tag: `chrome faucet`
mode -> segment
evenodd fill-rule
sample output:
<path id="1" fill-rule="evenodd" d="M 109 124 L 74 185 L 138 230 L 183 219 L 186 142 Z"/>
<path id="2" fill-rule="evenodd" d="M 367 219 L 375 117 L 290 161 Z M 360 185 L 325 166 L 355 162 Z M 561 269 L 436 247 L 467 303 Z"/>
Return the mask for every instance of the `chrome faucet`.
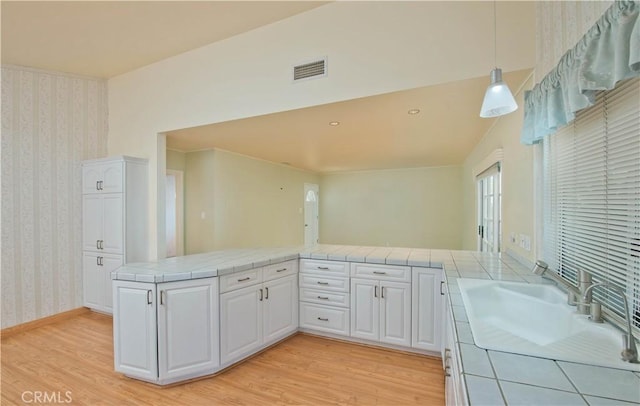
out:
<path id="1" fill-rule="evenodd" d="M 629 315 L 629 310 L 627 297 L 623 289 L 608 282 L 602 282 L 593 284 L 587 288 L 583 296 L 586 301 L 586 295 L 591 294 L 592 289 L 598 286 L 606 287 L 618 293 L 622 297 L 624 305 L 625 317 L 627 324 L 627 332 L 623 336 L 623 349 L 621 353 L 621 357 L 623 361 L 631 363 L 638 363 L 638 353 L 635 341 L 635 338 L 632 333 L 631 319 Z M 592 314 L 592 319 L 596 320 Z"/>
<path id="2" fill-rule="evenodd" d="M 576 286 L 571 283 L 554 272 L 545 273 L 549 269 L 547 264 L 543 261 L 537 260 L 532 271 L 534 274 L 554 280 L 556 283 L 561 284 L 568 290 L 568 298 L 567 303 L 571 305 L 577 305 L 576 313 L 585 315 L 590 314 L 590 310 L 592 303 L 591 292 L 589 288 L 592 286 L 592 275 L 586 271 L 578 271 L 578 285 Z M 582 298 L 579 302 L 578 298 Z"/>

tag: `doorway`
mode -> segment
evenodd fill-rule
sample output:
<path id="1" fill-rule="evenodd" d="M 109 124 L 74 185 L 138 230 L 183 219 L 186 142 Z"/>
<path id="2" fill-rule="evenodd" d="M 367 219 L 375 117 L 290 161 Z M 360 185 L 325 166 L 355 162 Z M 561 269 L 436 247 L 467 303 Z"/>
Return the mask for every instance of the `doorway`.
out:
<path id="1" fill-rule="evenodd" d="M 319 241 L 319 186 L 316 184 L 312 184 L 304 183 L 304 240 L 305 246 L 317 245 Z"/>
<path id="2" fill-rule="evenodd" d="M 165 204 L 166 216 L 166 258 L 184 255 L 184 235 L 183 231 L 184 215 L 184 201 L 183 172 L 176 170 L 166 170 L 166 184 L 165 188 L 166 200 Z"/>
<path id="3" fill-rule="evenodd" d="M 501 176 L 500 163 L 498 162 L 477 176 L 477 184 L 478 196 L 477 200 L 478 224 L 478 250 L 482 252 L 490 252 L 497 253 L 501 251 L 500 240 L 501 242 Z"/>

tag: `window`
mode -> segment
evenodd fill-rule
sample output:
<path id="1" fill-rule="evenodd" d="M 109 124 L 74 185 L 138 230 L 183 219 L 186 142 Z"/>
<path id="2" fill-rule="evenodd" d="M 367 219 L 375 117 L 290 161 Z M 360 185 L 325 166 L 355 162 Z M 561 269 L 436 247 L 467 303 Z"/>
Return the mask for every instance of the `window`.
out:
<path id="1" fill-rule="evenodd" d="M 598 92 L 595 105 L 578 113 L 575 121 L 543 140 L 543 256 L 553 270 L 575 283 L 577 270 L 585 270 L 593 274 L 596 282 L 608 281 L 625 290 L 629 302 L 630 312 L 635 328 L 640 327 L 640 78 L 619 82 L 615 90 Z M 606 288 L 596 288 L 594 297 L 607 308 L 607 314 L 614 319 L 624 315 L 623 301 L 619 294 Z"/>

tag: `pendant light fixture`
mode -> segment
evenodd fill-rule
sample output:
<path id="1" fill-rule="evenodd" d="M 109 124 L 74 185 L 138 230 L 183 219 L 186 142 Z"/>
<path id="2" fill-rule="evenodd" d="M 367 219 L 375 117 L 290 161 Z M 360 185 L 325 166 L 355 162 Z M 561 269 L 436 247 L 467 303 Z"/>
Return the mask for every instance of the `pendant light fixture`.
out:
<path id="1" fill-rule="evenodd" d="M 480 113 L 480 117 L 487 118 L 495 117 L 507 114 L 515 111 L 518 107 L 512 94 L 506 83 L 502 79 L 502 69 L 495 67 L 490 74 L 490 84 L 486 91 Z M 494 18 L 494 62 L 497 67 L 497 34 L 496 1 L 494 0 L 493 4 Z"/>

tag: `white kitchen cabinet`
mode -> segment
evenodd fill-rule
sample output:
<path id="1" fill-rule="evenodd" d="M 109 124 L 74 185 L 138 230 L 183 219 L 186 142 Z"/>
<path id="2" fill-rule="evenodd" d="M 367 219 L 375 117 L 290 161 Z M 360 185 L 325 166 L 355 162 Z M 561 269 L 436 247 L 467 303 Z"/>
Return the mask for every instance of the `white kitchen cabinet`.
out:
<path id="1" fill-rule="evenodd" d="M 296 330 L 298 326 L 298 293 L 297 278 L 294 274 L 290 276 L 269 281 L 264 283 L 263 320 L 263 340 L 265 344 L 274 342 Z"/>
<path id="2" fill-rule="evenodd" d="M 302 259 L 300 263 L 300 271 L 299 294 L 300 298 L 299 309 L 300 327 L 306 330 L 334 335 L 350 336 L 350 294 L 349 263 L 336 261 L 314 260 Z"/>
<path id="3" fill-rule="evenodd" d="M 169 381 L 210 374 L 220 365 L 218 338 L 219 331 L 218 304 L 218 278 L 206 278 L 192 280 L 164 283 L 158 285 L 158 296 L 159 300 L 158 313 L 158 353 L 159 379 Z"/>
<path id="4" fill-rule="evenodd" d="M 114 342 L 114 354 L 115 370 L 129 376 L 156 383 L 165 384 L 214 373 L 220 366 L 218 340 L 219 333 L 218 310 L 218 278 L 205 278 L 184 281 L 160 283 L 159 284 L 116 280 L 113 284 Z"/>
<path id="5" fill-rule="evenodd" d="M 124 281 L 114 281 L 113 288 L 113 323 L 114 345 L 114 358 L 115 370 L 129 376 L 153 382 L 158 381 L 157 323 L 156 308 L 156 284 Z"/>
<path id="6" fill-rule="evenodd" d="M 87 161 L 82 163 L 83 221 L 82 246 L 83 254 L 95 257 L 104 257 L 106 262 L 101 269 L 106 273 L 106 265 L 121 264 L 147 260 L 147 160 L 128 157 L 114 157 Z M 97 270 L 93 268 L 92 261 L 83 261 L 83 266 L 89 266 L 83 270 L 83 279 L 84 305 L 95 310 L 111 312 L 111 294 L 96 294 L 107 289 L 106 285 L 111 283 L 111 279 L 99 277 Z M 114 259 L 112 255 L 117 255 L 120 259 Z"/>
<path id="7" fill-rule="evenodd" d="M 263 323 L 262 319 L 263 315 L 261 303 L 264 299 L 261 285 L 256 285 L 234 290 L 220 295 L 220 349 L 221 363 L 226 364 L 242 358 L 258 349 L 262 345 Z"/>
<path id="8" fill-rule="evenodd" d="M 96 252 L 116 254 L 124 254 L 124 197 L 122 193 L 115 194 L 93 195 L 87 195 L 83 196 L 83 250 L 89 252 Z"/>
<path id="9" fill-rule="evenodd" d="M 442 332 L 443 292 L 443 286 L 442 269 L 430 268 L 413 268 L 412 293 L 412 336 L 411 345 L 413 348 L 436 352 L 440 352 L 442 345 Z"/>
<path id="10" fill-rule="evenodd" d="M 98 254 L 86 251 L 83 255 L 83 293 L 85 305 L 94 309 L 110 313 L 112 310 L 112 289 L 111 272 L 119 268 L 122 264 L 122 255 Z"/>
<path id="11" fill-rule="evenodd" d="M 448 304 L 444 306 L 443 329 L 442 333 L 443 339 L 443 344 L 442 357 L 445 376 L 445 404 L 448 406 L 464 406 L 468 405 L 464 374 L 461 373 L 462 367 L 457 340 L 456 330 L 454 326 L 455 322 L 453 318 L 451 308 Z"/>
<path id="12" fill-rule="evenodd" d="M 387 281 L 380 281 L 372 279 L 351 278 L 351 336 L 359 338 L 391 344 L 406 346 L 410 346 L 411 340 L 411 287 L 410 283 Z"/>
<path id="13" fill-rule="evenodd" d="M 239 360 L 276 341 L 296 331 L 298 327 L 298 308 L 297 261 L 291 261 L 272 267 L 259 268 L 223 276 L 220 283 L 230 290 L 220 295 L 220 355 L 222 365 L 227 365 Z M 240 287 L 242 283 L 250 284 L 250 286 Z"/>
<path id="14" fill-rule="evenodd" d="M 87 161 L 83 164 L 82 179 L 82 194 L 116 193 L 123 192 L 124 177 L 125 165 L 123 161 L 119 160 L 100 159 L 98 160 Z"/>

